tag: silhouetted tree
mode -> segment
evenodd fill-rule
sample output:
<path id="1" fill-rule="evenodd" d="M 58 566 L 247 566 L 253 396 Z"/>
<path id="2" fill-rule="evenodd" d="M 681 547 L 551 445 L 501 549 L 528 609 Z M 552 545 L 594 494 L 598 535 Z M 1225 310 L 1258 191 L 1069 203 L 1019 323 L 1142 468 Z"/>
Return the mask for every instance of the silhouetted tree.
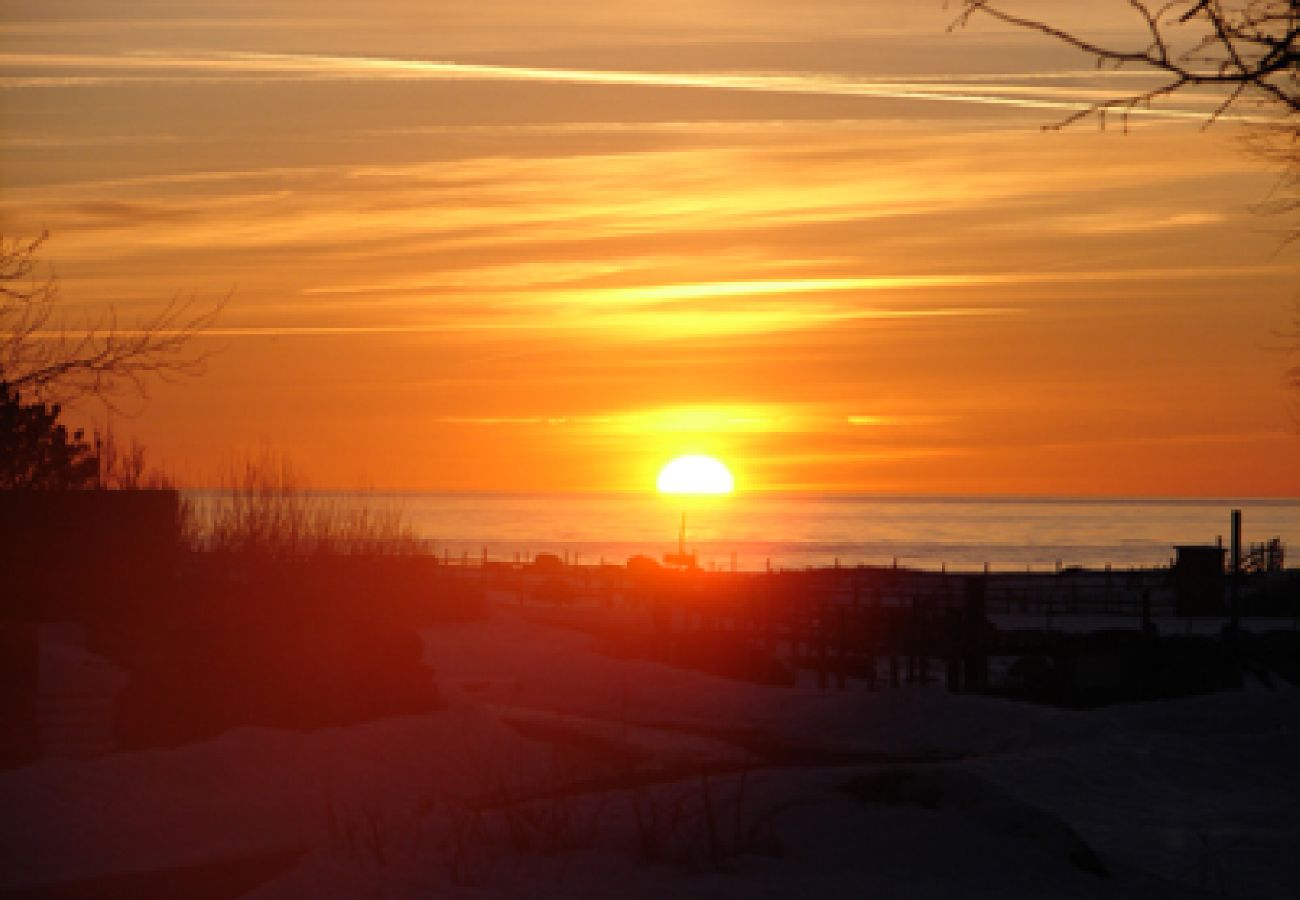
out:
<path id="1" fill-rule="evenodd" d="M 1007 24 L 1039 32 L 1094 56 L 1099 66 L 1136 67 L 1160 73 L 1165 77 L 1151 89 L 1105 99 L 1083 107 L 1048 128 L 1058 128 L 1094 115 L 1105 123 L 1108 116 L 1118 115 L 1124 126 L 1133 110 L 1148 107 L 1153 101 L 1199 87 L 1218 91 L 1216 106 L 1206 115 L 1206 127 L 1230 111 L 1245 114 L 1253 128 L 1251 144 L 1256 152 L 1277 164 L 1282 175 L 1275 194 L 1261 205 L 1267 212 L 1293 214 L 1300 212 L 1300 0 L 1129 0 L 1127 4 L 1145 34 L 1141 42 L 1130 47 L 1109 46 L 1047 22 L 1009 10 L 1013 4 L 984 0 L 959 0 L 962 11 L 955 25 L 964 25 L 979 15 Z M 1300 229 L 1292 228 L 1288 239 L 1300 238 Z"/>
<path id="2" fill-rule="evenodd" d="M 81 430 L 70 432 L 58 421 L 65 403 L 90 395 L 109 405 L 124 396 L 144 397 L 146 378 L 199 373 L 207 355 L 194 349 L 193 340 L 214 321 L 223 304 L 197 311 L 191 302 L 173 301 L 156 315 L 128 328 L 119 328 L 112 307 L 78 327 L 69 327 L 58 314 L 58 281 L 52 270 L 38 262 L 38 252 L 48 237 L 44 233 L 33 239 L 0 238 L 0 483 L 0 489 L 29 488 L 129 488 L 165 486 L 166 479 L 145 466 L 143 448 L 134 442 L 128 451 L 119 446 L 110 430 L 96 437 L 92 447 Z"/>
<path id="3" fill-rule="evenodd" d="M 77 489 L 97 486 L 100 460 L 80 429 L 70 433 L 58 420 L 61 410 L 59 405 L 40 402 L 23 402 L 16 390 L 6 383 L 0 381 L 0 489 Z"/>
<path id="4" fill-rule="evenodd" d="M 69 402 L 90 394 L 108 403 L 125 395 L 145 396 L 145 379 L 200 373 L 208 355 L 195 349 L 194 339 L 216 320 L 223 303 L 199 310 L 192 300 L 173 300 L 162 311 L 127 328 L 120 327 L 113 307 L 73 328 L 57 314 L 58 278 L 37 260 L 37 253 L 48 237 L 44 233 L 33 239 L 0 238 L 0 376 L 15 393 L 38 399 Z"/>

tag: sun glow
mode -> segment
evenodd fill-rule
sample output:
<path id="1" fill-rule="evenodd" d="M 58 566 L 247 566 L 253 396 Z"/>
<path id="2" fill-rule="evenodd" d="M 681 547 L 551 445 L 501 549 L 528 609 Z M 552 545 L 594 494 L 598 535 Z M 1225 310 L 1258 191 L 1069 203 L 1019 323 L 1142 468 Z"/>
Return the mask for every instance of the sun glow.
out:
<path id="1" fill-rule="evenodd" d="M 714 457 L 703 455 L 684 455 L 671 460 L 660 470 L 657 480 L 657 491 L 670 494 L 728 494 L 734 490 L 734 479 L 727 466 Z"/>

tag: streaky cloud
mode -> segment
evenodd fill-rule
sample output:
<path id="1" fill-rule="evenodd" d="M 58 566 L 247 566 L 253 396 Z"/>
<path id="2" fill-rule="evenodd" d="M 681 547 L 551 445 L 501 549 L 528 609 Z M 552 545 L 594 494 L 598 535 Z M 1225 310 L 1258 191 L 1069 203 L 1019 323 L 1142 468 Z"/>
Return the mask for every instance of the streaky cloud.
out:
<path id="1" fill-rule="evenodd" d="M 58 54 L 18 53 L 0 54 L 0 65 L 57 68 L 97 68 L 126 71 L 226 72 L 255 76 L 295 76 L 305 78 L 419 79 L 532 82 L 610 86 L 673 88 L 825 96 L 933 101 L 1073 112 L 1088 108 L 1092 101 L 1105 98 L 1109 93 L 1073 88 L 1048 88 L 952 80 L 948 82 L 922 79 L 888 80 L 849 78 L 826 74 L 667 72 L 547 67 L 379 57 L 241 52 L 218 52 L 177 55 L 144 51 L 130 54 Z M 1140 118 L 1204 119 L 1205 109 L 1137 107 L 1130 114 Z M 985 91 L 970 91 L 972 84 L 984 85 Z"/>

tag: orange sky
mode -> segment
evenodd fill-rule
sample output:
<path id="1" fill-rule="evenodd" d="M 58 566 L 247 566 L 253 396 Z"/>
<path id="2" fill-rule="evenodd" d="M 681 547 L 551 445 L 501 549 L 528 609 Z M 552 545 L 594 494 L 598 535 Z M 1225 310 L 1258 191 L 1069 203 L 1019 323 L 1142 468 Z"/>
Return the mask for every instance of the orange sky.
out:
<path id="1" fill-rule="evenodd" d="M 966 494 L 1300 495 L 1300 454 L 1277 346 L 1297 293 L 1297 259 L 1251 210 L 1275 177 L 1242 150 L 1234 123 L 1200 131 L 1196 97 L 1135 120 L 1128 135 L 1085 125 L 1055 134 L 1040 130 L 1079 102 L 1149 81 L 1092 70 L 1088 61 L 1031 36 L 982 28 L 947 33 L 944 4 L 828 0 L 664 3 L 407 0 L 200 0 L 162 5 L 106 0 L 48 0 L 36 6 L 4 1 L 0 70 L 0 225 L 11 234 L 53 233 L 46 252 L 74 317 L 114 304 L 128 321 L 176 295 L 231 299 L 209 341 L 218 351 L 203 378 L 157 387 L 137 417 L 116 422 L 186 480 L 210 483 L 234 455 L 266 444 L 284 452 L 318 485 L 502 490 L 648 488 L 661 462 L 679 452 L 710 452 L 732 463 L 740 490 L 794 488 Z M 1116 37 L 1126 4 L 1089 4 L 1085 27 Z"/>

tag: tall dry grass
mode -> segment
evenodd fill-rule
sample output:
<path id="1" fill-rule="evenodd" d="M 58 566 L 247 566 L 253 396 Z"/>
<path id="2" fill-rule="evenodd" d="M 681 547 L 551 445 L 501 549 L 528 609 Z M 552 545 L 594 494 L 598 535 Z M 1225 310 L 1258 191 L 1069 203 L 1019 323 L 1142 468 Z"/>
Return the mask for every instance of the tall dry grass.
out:
<path id="1" fill-rule="evenodd" d="M 316 553 L 386 555 L 409 555 L 427 552 L 427 543 L 418 538 L 399 507 L 342 501 L 339 497 L 316 493 L 287 458 L 269 450 L 234 462 L 223 480 L 222 498 L 212 513 L 208 544 L 212 549 L 270 556 L 301 556 Z"/>

